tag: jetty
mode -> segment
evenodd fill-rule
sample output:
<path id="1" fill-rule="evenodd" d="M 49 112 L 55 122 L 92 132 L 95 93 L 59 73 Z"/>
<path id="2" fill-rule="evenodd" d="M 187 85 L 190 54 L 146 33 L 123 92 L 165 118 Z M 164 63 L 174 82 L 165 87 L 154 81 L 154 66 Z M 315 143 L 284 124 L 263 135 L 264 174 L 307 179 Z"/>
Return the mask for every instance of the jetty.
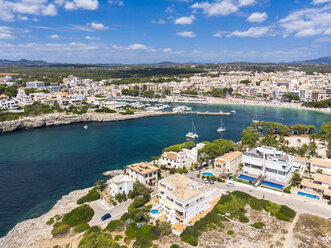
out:
<path id="1" fill-rule="evenodd" d="M 199 112 L 193 111 L 190 111 L 186 112 L 162 112 L 166 115 L 184 115 L 195 114 L 199 115 L 214 116 L 229 116 L 232 114 L 229 112 Z"/>

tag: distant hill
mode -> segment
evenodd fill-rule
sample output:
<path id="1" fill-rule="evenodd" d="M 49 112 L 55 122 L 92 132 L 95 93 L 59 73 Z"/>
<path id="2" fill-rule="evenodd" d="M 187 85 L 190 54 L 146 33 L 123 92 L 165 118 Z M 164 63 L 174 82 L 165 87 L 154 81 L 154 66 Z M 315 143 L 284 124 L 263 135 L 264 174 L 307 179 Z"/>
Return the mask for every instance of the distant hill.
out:
<path id="1" fill-rule="evenodd" d="M 327 57 L 323 57 L 315 59 L 309 60 L 301 61 L 293 62 L 296 63 L 307 63 L 314 64 L 327 63 L 331 63 L 331 56 L 325 56 Z"/>
<path id="2" fill-rule="evenodd" d="M 46 66 L 50 65 L 50 63 L 40 60 L 30 60 L 22 59 L 17 61 L 7 60 L 0 60 L 0 66 Z"/>

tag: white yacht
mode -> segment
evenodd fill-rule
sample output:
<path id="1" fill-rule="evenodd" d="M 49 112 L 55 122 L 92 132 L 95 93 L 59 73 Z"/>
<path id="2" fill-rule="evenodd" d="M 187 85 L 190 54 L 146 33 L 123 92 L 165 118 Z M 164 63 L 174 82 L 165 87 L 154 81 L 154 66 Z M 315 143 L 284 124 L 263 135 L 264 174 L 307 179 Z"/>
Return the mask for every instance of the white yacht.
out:
<path id="1" fill-rule="evenodd" d="M 231 110 L 233 111 L 229 111 L 232 113 L 236 114 L 236 110 Z"/>
<path id="2" fill-rule="evenodd" d="M 189 111 L 193 109 L 190 107 L 188 107 L 184 105 L 181 106 L 178 106 L 174 108 L 173 107 L 173 112 L 177 113 L 182 112 Z"/>
<path id="3" fill-rule="evenodd" d="M 86 125 L 84 125 L 84 129 L 87 130 L 88 128 L 88 126 Z"/>
<path id="4" fill-rule="evenodd" d="M 189 139 L 197 139 L 199 137 L 196 131 L 195 124 L 194 126 L 193 116 L 192 119 L 192 131 L 186 134 L 186 138 Z"/>
<path id="5" fill-rule="evenodd" d="M 225 124 L 224 126 L 223 121 L 221 118 L 221 125 L 217 130 L 218 132 L 222 132 L 226 131 Z"/>

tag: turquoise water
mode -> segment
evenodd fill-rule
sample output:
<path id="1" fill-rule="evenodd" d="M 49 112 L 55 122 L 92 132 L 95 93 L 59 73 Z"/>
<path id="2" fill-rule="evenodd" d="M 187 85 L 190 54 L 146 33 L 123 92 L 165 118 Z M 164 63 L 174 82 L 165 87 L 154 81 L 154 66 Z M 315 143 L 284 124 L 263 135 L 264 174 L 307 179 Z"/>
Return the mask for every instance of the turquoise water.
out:
<path id="1" fill-rule="evenodd" d="M 309 198 L 316 199 L 318 199 L 319 201 L 320 197 L 315 195 L 306 193 L 304 192 L 298 191 L 297 194 L 301 196 L 305 196 Z"/>
<path id="2" fill-rule="evenodd" d="M 238 179 L 241 179 L 247 181 L 252 181 L 252 182 L 256 180 L 256 178 L 248 176 L 242 174 L 238 176 Z"/>
<path id="3" fill-rule="evenodd" d="M 205 176 L 211 176 L 209 177 L 213 176 L 213 174 L 209 172 L 203 172 L 202 175 Z"/>
<path id="4" fill-rule="evenodd" d="M 88 123 L 89 129 L 85 130 L 84 123 L 24 130 L 0 135 L 0 237 L 4 235 L 17 223 L 23 220 L 39 216 L 49 210 L 61 196 L 74 190 L 92 186 L 96 180 L 102 178 L 102 173 L 108 170 L 122 168 L 130 163 L 151 160 L 152 156 L 159 156 L 164 147 L 185 141 L 185 135 L 191 128 L 191 116 L 187 115 L 178 116 L 163 116 L 117 122 L 100 123 L 102 122 Z M 257 113 L 259 120 L 281 122 L 285 124 L 295 124 L 299 123 L 315 125 L 319 128 L 322 122 L 331 121 L 331 116 L 319 112 L 261 107 L 224 105 L 221 110 L 225 111 L 236 110 L 237 114 L 222 117 L 226 131 L 220 134 L 215 130 L 220 126 L 221 116 L 194 116 L 195 125 L 199 136 L 199 141 L 212 140 L 222 138 L 239 141 L 241 130 L 251 124 L 253 116 Z M 193 111 L 202 111 L 217 112 L 221 109 L 219 105 L 207 105 L 191 104 Z"/>

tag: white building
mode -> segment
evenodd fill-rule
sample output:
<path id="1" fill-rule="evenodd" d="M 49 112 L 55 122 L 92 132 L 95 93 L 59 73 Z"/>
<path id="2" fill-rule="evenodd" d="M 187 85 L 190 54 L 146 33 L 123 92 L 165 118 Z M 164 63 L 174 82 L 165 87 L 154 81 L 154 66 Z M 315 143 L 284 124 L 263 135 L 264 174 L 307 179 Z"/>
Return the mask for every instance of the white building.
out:
<path id="1" fill-rule="evenodd" d="M 158 178 L 158 168 L 145 162 L 140 162 L 142 163 L 138 163 L 126 166 L 126 171 L 130 178 L 134 181 L 138 181 L 145 185 L 153 186 L 157 184 Z"/>
<path id="2" fill-rule="evenodd" d="M 311 158 L 310 173 L 315 174 L 318 169 L 322 171 L 321 175 L 322 174 L 323 174 L 331 176 L 331 159 L 321 159 L 313 158 L 312 160 Z"/>
<path id="3" fill-rule="evenodd" d="M 287 154 L 281 151 L 277 151 L 276 148 L 264 146 L 256 148 L 254 148 L 246 151 L 243 155 L 243 172 L 256 176 L 260 175 L 265 177 L 265 180 L 272 180 L 278 182 L 282 184 L 286 184 L 291 178 L 293 170 L 294 157 Z"/>
<path id="4" fill-rule="evenodd" d="M 220 173 L 225 174 L 233 173 L 237 170 L 240 163 L 242 163 L 242 153 L 238 151 L 233 151 L 235 152 L 231 152 L 224 155 L 216 158 L 214 164 L 215 170 Z"/>
<path id="5" fill-rule="evenodd" d="M 26 84 L 26 88 L 32 88 L 41 89 L 45 88 L 45 83 L 43 82 L 38 81 L 35 81 L 31 82 L 27 82 Z"/>
<path id="6" fill-rule="evenodd" d="M 109 185 L 109 191 L 110 195 L 114 196 L 118 194 L 123 194 L 127 195 L 129 192 L 133 190 L 133 185 L 134 181 L 131 179 L 130 179 L 128 175 L 117 175 L 108 181 Z"/>
<path id="7" fill-rule="evenodd" d="M 198 158 L 198 150 L 204 147 L 204 143 L 200 143 L 190 150 L 188 149 L 183 149 L 182 151 L 178 152 L 164 152 L 159 160 L 159 164 L 160 166 L 164 166 L 168 168 L 189 168 L 194 165 L 193 164 L 197 162 Z"/>
<path id="8" fill-rule="evenodd" d="M 158 188 L 158 192 L 159 202 L 158 206 L 153 206 L 158 208 L 161 214 L 165 213 L 167 218 L 172 224 L 179 223 L 183 225 L 189 224 L 195 222 L 195 217 L 203 212 L 211 210 L 213 206 L 212 201 L 219 198 L 221 196 L 221 192 L 210 186 L 203 184 L 199 184 L 198 182 L 179 174 L 174 174 L 159 181 Z"/>

